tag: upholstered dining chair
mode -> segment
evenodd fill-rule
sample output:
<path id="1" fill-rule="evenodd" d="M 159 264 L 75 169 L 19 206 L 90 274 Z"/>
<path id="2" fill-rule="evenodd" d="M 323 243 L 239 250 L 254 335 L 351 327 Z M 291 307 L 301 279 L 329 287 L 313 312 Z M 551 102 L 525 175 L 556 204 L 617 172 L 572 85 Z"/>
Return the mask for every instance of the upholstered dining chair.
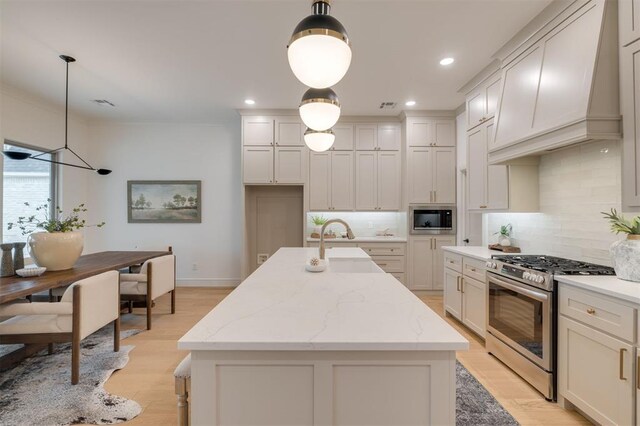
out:
<path id="1" fill-rule="evenodd" d="M 60 302 L 54 303 L 41 302 L 0 305 L 0 316 L 10 318 L 0 323 L 0 343 L 5 344 L 34 344 L 72 342 L 72 360 L 71 383 L 75 385 L 79 380 L 80 352 L 80 341 L 111 322 L 114 324 L 114 352 L 119 351 L 120 335 L 119 306 L 119 274 L 115 271 L 109 271 L 77 282 L 68 287 Z"/>
<path id="2" fill-rule="evenodd" d="M 120 273 L 120 289 L 121 301 L 132 302 L 144 302 L 146 307 L 147 323 L 147 329 L 150 330 L 152 325 L 152 317 L 151 313 L 154 300 L 167 293 L 171 293 L 171 314 L 175 314 L 175 289 L 176 285 L 175 272 L 175 255 L 167 255 L 147 260 L 142 266 L 139 273 L 134 274 L 130 273 Z"/>

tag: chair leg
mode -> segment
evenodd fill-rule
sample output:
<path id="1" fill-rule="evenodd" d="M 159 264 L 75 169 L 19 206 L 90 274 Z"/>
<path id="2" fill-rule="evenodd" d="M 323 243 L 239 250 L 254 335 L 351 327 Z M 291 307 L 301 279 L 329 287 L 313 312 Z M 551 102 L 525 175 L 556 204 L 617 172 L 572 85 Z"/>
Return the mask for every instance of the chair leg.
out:
<path id="1" fill-rule="evenodd" d="M 189 421 L 188 396 L 186 386 L 186 378 L 175 378 L 176 383 L 175 384 L 177 400 L 177 416 L 178 414 L 177 423 L 178 426 L 189 426 Z"/>
<path id="2" fill-rule="evenodd" d="M 72 343 L 72 365 L 71 382 L 73 386 L 79 382 L 80 353 L 80 341 L 79 336 L 74 335 Z"/>
<path id="3" fill-rule="evenodd" d="M 49 355 L 53 354 L 54 350 L 54 343 L 49 343 L 48 346 L 48 353 Z"/>
<path id="4" fill-rule="evenodd" d="M 133 302 L 131 299 L 128 303 L 128 312 L 130 315 L 133 311 Z"/>
<path id="5" fill-rule="evenodd" d="M 171 291 L 171 314 L 175 314 L 176 300 L 175 291 L 176 291 L 175 289 Z"/>
<path id="6" fill-rule="evenodd" d="M 151 330 L 152 320 L 152 301 L 150 296 L 147 296 L 146 300 L 147 316 L 147 330 Z"/>
<path id="7" fill-rule="evenodd" d="M 119 352 L 120 346 L 120 320 L 119 315 L 118 317 L 114 322 L 114 352 Z"/>

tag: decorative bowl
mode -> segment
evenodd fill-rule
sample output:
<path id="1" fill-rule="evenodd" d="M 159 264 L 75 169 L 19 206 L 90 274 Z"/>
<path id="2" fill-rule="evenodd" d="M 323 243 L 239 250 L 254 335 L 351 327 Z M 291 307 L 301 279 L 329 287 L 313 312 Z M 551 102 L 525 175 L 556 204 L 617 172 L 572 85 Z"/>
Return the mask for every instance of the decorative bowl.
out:
<path id="1" fill-rule="evenodd" d="M 46 267 L 29 267 L 25 268 L 19 269 L 14 272 L 21 277 L 33 277 L 42 275 L 47 269 Z"/>

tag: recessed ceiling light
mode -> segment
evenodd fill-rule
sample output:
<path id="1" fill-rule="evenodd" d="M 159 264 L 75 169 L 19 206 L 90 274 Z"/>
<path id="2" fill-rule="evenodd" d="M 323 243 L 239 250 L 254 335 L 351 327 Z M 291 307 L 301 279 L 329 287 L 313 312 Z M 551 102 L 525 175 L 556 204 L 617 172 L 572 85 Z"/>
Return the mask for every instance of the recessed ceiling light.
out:
<path id="1" fill-rule="evenodd" d="M 245 104 L 250 105 L 254 105 L 255 103 L 256 102 L 252 99 L 247 99 L 243 102 L 245 102 Z"/>
<path id="2" fill-rule="evenodd" d="M 412 101 L 408 101 L 404 104 L 407 106 L 412 106 L 416 105 L 416 101 L 410 100 Z"/>
<path id="3" fill-rule="evenodd" d="M 451 64 L 454 62 L 454 58 L 448 57 L 447 58 L 443 58 L 440 62 L 441 65 L 446 66 Z"/>

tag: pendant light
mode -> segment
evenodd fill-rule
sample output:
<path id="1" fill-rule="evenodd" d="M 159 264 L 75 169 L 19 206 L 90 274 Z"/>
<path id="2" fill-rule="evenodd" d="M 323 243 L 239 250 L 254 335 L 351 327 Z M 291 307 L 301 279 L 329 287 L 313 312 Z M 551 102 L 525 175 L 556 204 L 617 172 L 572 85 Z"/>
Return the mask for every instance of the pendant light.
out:
<path id="1" fill-rule="evenodd" d="M 312 6 L 313 14 L 305 18 L 295 27 L 293 34 L 287 47 L 289 64 L 295 76 L 305 85 L 312 88 L 328 88 L 339 82 L 344 76 L 349 68 L 352 55 L 349 38 L 343 25 L 335 18 L 329 15 L 330 9 L 330 0 L 313 0 Z"/>
<path id="2" fill-rule="evenodd" d="M 24 152 L 13 151 L 9 150 L 3 151 L 3 154 L 8 158 L 14 160 L 24 160 L 29 159 L 41 161 L 88 170 L 95 171 L 100 175 L 109 175 L 112 171 L 108 169 L 96 169 L 83 159 L 68 146 L 68 103 L 69 81 L 69 64 L 76 61 L 74 58 L 66 55 L 61 55 L 60 58 L 66 62 L 66 84 L 65 107 L 65 142 L 64 147 L 59 148 L 35 155 Z M 46 155 L 55 153 L 61 151 L 68 151 L 84 164 L 74 164 L 47 159 L 42 157 Z"/>
<path id="3" fill-rule="evenodd" d="M 336 94 L 331 88 L 321 89 L 315 89 L 311 88 L 304 93 L 299 109 L 300 116 L 305 125 L 309 128 L 318 131 L 328 130 L 336 124 L 340 116 L 340 104 Z"/>
<path id="4" fill-rule="evenodd" d="M 313 151 L 318 152 L 322 152 L 326 151 L 331 148 L 335 140 L 335 135 L 331 129 L 322 131 L 318 131 L 310 129 L 307 129 L 304 134 L 304 140 L 306 145 Z"/>

